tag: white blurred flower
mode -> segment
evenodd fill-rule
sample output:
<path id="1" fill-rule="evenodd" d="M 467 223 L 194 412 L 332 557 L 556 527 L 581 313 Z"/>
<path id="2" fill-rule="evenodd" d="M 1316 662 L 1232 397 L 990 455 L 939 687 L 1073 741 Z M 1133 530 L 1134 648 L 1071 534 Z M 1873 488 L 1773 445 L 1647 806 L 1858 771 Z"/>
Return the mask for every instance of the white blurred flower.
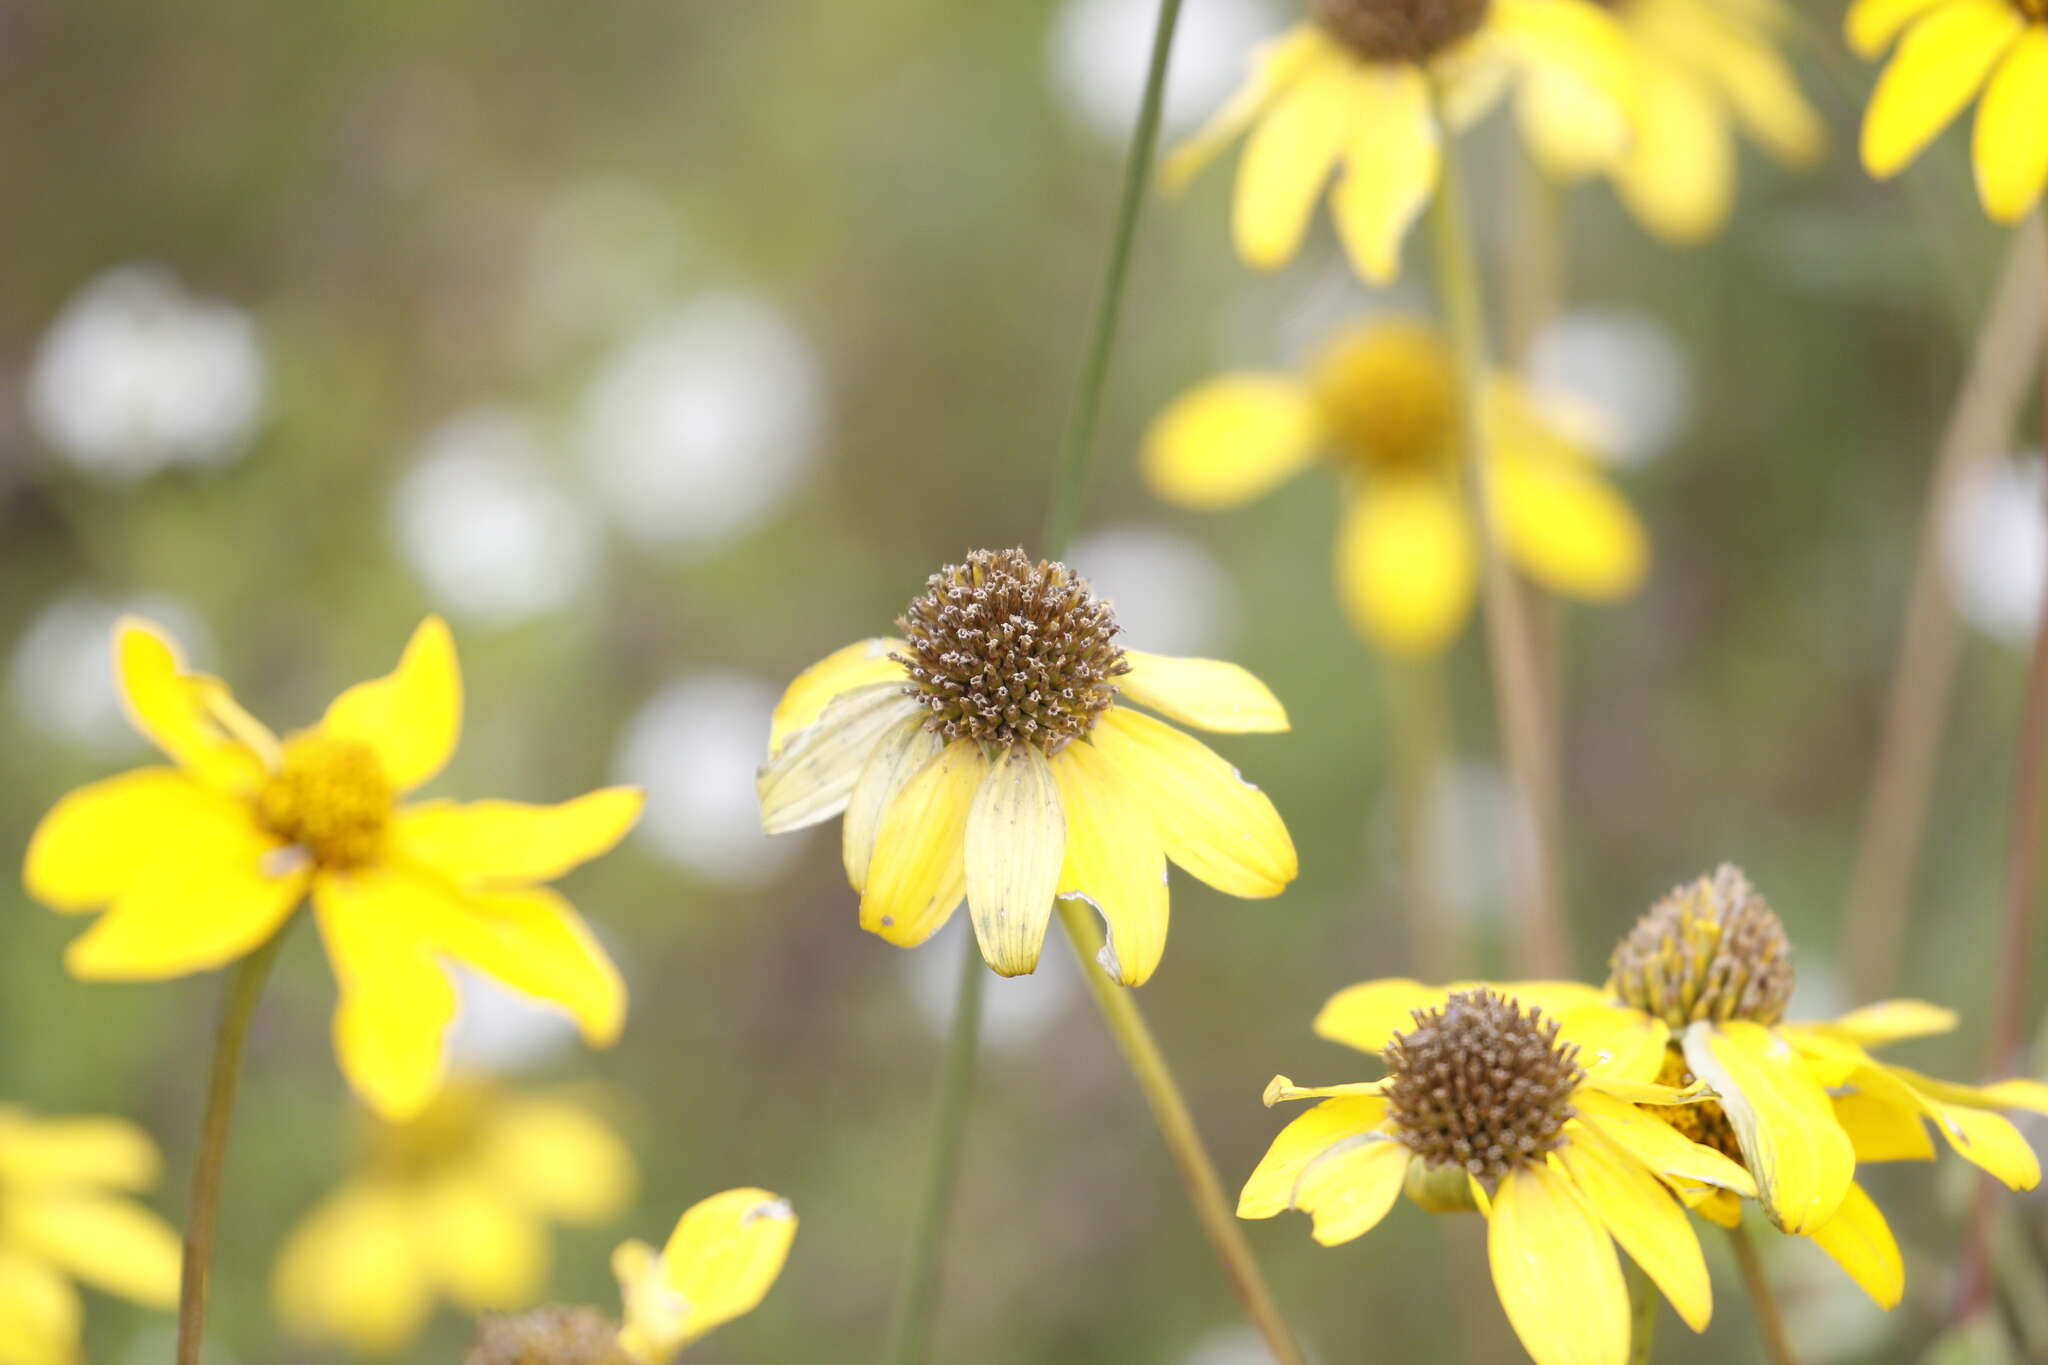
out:
<path id="1" fill-rule="evenodd" d="M 776 306 L 753 295 L 732 292 L 707 295 L 648 324 L 606 359 L 581 400 L 576 446 L 611 512 L 631 535 L 648 544 L 706 549 L 752 526 L 792 490 L 817 457 L 825 419 L 826 395 L 821 363 L 808 341 Z"/>
<path id="2" fill-rule="evenodd" d="M 1070 950 L 1056 939 L 1065 932 L 1056 921 L 1049 929 L 1045 950 L 1035 973 L 1012 978 L 989 977 L 983 984 L 982 1039 L 991 1047 L 1021 1046 L 1038 1038 L 1067 1008 L 1081 989 Z M 934 1036 L 944 1037 L 951 1028 L 954 1003 L 965 956 L 959 936 L 973 932 L 963 909 L 921 949 L 899 954 L 907 992 Z M 974 970 L 986 970 L 977 958 Z"/>
<path id="3" fill-rule="evenodd" d="M 1196 540 L 1165 529 L 1134 524 L 1107 528 L 1077 540 L 1065 560 L 1088 579 L 1097 593 L 1113 602 L 1126 645 L 1155 653 L 1187 655 L 1214 653 L 1231 635 L 1239 609 L 1235 586 L 1224 566 Z"/>
<path id="4" fill-rule="evenodd" d="M 435 600 L 450 612 L 486 623 L 505 624 L 570 604 L 588 587 L 599 558 L 599 536 L 592 517 L 558 485 L 540 432 L 528 418 L 500 408 L 479 408 L 444 422 L 423 440 L 415 463 L 393 491 L 391 520 L 400 548 Z"/>
<path id="5" fill-rule="evenodd" d="M 666 857 L 705 879 L 735 887 L 761 886 L 773 878 L 796 852 L 800 840 L 771 840 L 761 829 L 754 780 L 779 689 L 760 679 L 730 673 L 703 673 L 671 683 L 644 705 L 629 724 L 614 766 L 617 780 L 645 788 L 648 803 L 637 830 Z"/>
<path id="6" fill-rule="evenodd" d="M 611 179 L 576 182 L 561 189 L 543 207 L 533 223 L 526 250 L 526 285 L 529 309 L 547 330 L 570 335 L 586 335 L 642 320 L 651 301 L 663 298 L 674 284 L 685 247 L 673 212 L 651 188 L 630 180 Z"/>
<path id="7" fill-rule="evenodd" d="M 580 1036 L 576 1024 L 560 1011 L 538 1003 L 461 964 L 452 964 L 459 995 L 459 1011 L 449 1034 L 448 1057 L 453 1070 L 502 1074 L 531 1069 L 555 1056 L 575 1050 Z"/>
<path id="8" fill-rule="evenodd" d="M 1587 405 L 1603 417 L 1608 437 L 1601 449 L 1618 464 L 1639 466 L 1662 452 L 1688 417 L 1693 399 L 1686 359 L 1667 329 L 1647 315 L 1621 310 L 1583 309 L 1554 320 L 1535 340 L 1529 357 L 1527 378 L 1539 390 Z"/>
<path id="9" fill-rule="evenodd" d="M 1072 110 L 1099 136 L 1119 145 L 1128 140 L 1140 105 L 1158 7 L 1156 0 L 1067 0 L 1057 16 L 1048 41 L 1049 70 L 1056 90 Z M 1168 135 L 1193 128 L 1230 97 L 1245 77 L 1255 44 L 1282 28 L 1283 16 L 1272 0 L 1187 0 L 1177 26 L 1162 110 L 1162 125 Z"/>
<path id="10" fill-rule="evenodd" d="M 121 614 L 132 612 L 163 625 L 197 659 L 205 661 L 211 653 L 211 634 L 196 609 L 180 599 L 148 595 L 118 602 L 78 589 L 52 600 L 32 620 L 16 643 L 10 665 L 10 694 L 17 713 L 30 728 L 93 752 L 111 755 L 141 750 L 145 745 L 126 718 L 115 684 L 112 660 L 113 628 Z"/>
<path id="11" fill-rule="evenodd" d="M 1485 763 L 1455 761 L 1441 765 L 1431 781 L 1424 814 L 1424 869 L 1437 902 L 1463 925 L 1498 912 L 1508 894 L 1514 849 L 1533 839 L 1533 829 L 1505 774 Z"/>
<path id="12" fill-rule="evenodd" d="M 1264 1365 L 1272 1359 L 1271 1352 L 1257 1332 L 1249 1327 L 1231 1326 L 1212 1330 L 1200 1339 L 1190 1351 L 1180 1358 L 1179 1365 Z"/>
<path id="13" fill-rule="evenodd" d="M 172 464 L 222 462 L 239 454 L 260 412 L 265 384 L 264 360 L 255 324 L 242 309 L 189 296 L 169 272 L 154 266 L 129 265 L 102 274 L 69 300 L 37 347 L 29 377 L 28 412 L 39 436 L 88 473 L 114 483 L 139 479 Z"/>
<path id="14" fill-rule="evenodd" d="M 2044 593 L 2048 586 L 2048 513 L 2044 513 L 2044 462 L 2036 452 L 2014 459 L 1992 459 L 1970 473 L 1956 489 L 1945 518 L 1944 543 L 1948 577 L 1958 610 L 1976 627 L 2007 643 L 2023 646 L 2033 641 Z"/>

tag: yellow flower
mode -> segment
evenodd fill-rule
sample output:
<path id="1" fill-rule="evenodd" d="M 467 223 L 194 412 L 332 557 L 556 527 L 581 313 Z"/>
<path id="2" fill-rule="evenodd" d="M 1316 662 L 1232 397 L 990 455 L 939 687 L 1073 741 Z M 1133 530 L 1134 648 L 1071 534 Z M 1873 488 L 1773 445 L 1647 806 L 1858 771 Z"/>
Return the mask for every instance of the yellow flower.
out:
<path id="1" fill-rule="evenodd" d="M 110 1118 L 37 1118 L 16 1107 L 0 1106 L 0 1360 L 7 1365 L 78 1365 L 83 1309 L 71 1276 L 102 1290 L 154 1307 L 169 1308 L 177 1302 L 181 1254 L 178 1235 L 160 1219 L 125 1196 L 154 1187 L 161 1173 L 158 1153 L 146 1133 L 128 1122 Z"/>
<path id="2" fill-rule="evenodd" d="M 1862 129 L 1862 160 L 1871 175 L 1887 180 L 1905 167 L 1982 91 L 1974 129 L 1973 158 L 1980 201 L 1994 221 L 2018 222 L 2037 201 L 2048 178 L 2048 5 L 2041 0 L 1854 0 L 1845 19 L 1849 43 L 1860 55 L 1874 60 L 1897 39 L 1897 46 L 1873 93 Z"/>
<path id="3" fill-rule="evenodd" d="M 454 646 L 445 623 L 431 617 L 417 629 L 394 673 L 343 692 L 316 726 L 279 740 L 238 706 L 220 680 L 186 671 L 173 642 L 150 624 L 130 618 L 116 627 L 115 666 L 130 718 L 175 764 L 141 769 L 72 791 L 43 818 L 26 852 L 25 881 L 30 894 L 61 912 L 106 911 L 66 954 L 71 973 L 86 980 L 161 979 L 223 966 L 267 942 L 308 894 L 341 989 L 333 1035 L 342 1067 L 362 1097 L 390 1118 L 417 1114 L 441 1084 L 443 1035 L 456 1014 L 456 996 L 442 959 L 464 960 L 512 988 L 570 1013 L 593 1045 L 609 1045 L 622 1026 L 625 998 L 618 974 L 567 901 L 542 884 L 612 847 L 636 820 L 642 798 L 635 789 L 609 788 L 554 807 L 500 801 L 399 803 L 441 770 L 456 745 L 462 700 Z"/>
<path id="4" fill-rule="evenodd" d="M 1327 454 L 1345 475 L 1349 497 L 1337 550 L 1338 587 L 1355 626 L 1366 639 L 1397 654 L 1426 655 L 1446 647 L 1469 616 L 1478 570 L 1477 538 L 1462 491 L 1461 426 L 1452 357 L 1434 330 L 1418 321 L 1399 319 L 1356 324 L 1328 339 L 1304 376 L 1243 371 L 1214 378 L 1176 399 L 1153 421 L 1141 456 L 1148 483 L 1163 499 L 1185 506 L 1217 509 L 1249 500 L 1301 469 L 1318 453 Z M 1510 377 L 1500 376 L 1491 385 L 1492 469 L 1505 552 L 1532 578 L 1559 593 L 1607 601 L 1632 593 L 1648 572 L 1648 539 L 1632 511 L 1583 451 L 1585 418 L 1546 406 Z"/>
<path id="5" fill-rule="evenodd" d="M 278 1317 L 299 1337 L 342 1342 L 366 1354 L 390 1354 L 413 1341 L 442 1295 L 470 1313 L 524 1308 L 543 1290 L 548 1278 L 551 1221 L 589 1225 L 611 1218 L 629 1203 L 636 1179 L 633 1158 L 603 1118 L 570 1096 L 513 1095 L 476 1080 L 450 1084 L 422 1114 L 400 1125 L 373 1119 L 358 1172 L 318 1204 L 293 1230 L 277 1261 L 272 1288 Z"/>
<path id="6" fill-rule="evenodd" d="M 1704 1329 L 1711 1312 L 1711 1288 L 1702 1253 L 1677 1192 L 1715 1187 L 1752 1192 L 1748 1176 L 1724 1155 L 1686 1140 L 1637 1105 L 1682 1105 L 1692 1096 L 1654 1083 L 1666 1034 L 1660 1025 L 1605 1006 L 1595 988 L 1552 982 L 1434 988 L 1397 980 L 1366 983 L 1333 997 L 1316 1022 L 1319 1033 L 1381 1055 L 1389 1075 L 1370 1083 L 1304 1089 L 1276 1076 L 1266 1100 L 1322 1099 L 1281 1131 L 1240 1194 L 1239 1217 L 1264 1219 L 1291 1207 L 1310 1214 L 1314 1239 L 1326 1246 L 1349 1241 L 1376 1226 L 1403 1191 L 1432 1211 L 1477 1206 L 1488 1218 L 1489 1258 L 1497 1294 L 1525 1349 L 1539 1365 L 1620 1365 L 1629 1358 L 1630 1306 L 1614 1244 L 1618 1241 L 1695 1331 Z"/>
<path id="7" fill-rule="evenodd" d="M 1168 918 L 1167 859 L 1228 895 L 1275 896 L 1297 873 L 1296 849 L 1270 800 L 1205 745 L 1129 703 L 1196 727 L 1230 733 L 1285 731 L 1285 711 L 1263 684 L 1235 664 L 1146 654 L 1119 647 L 1113 610 L 1062 564 L 1031 561 L 1021 550 L 977 551 L 933 576 L 897 623 L 906 637 L 863 640 L 830 655 L 795 679 L 777 708 L 759 788 L 764 828 L 775 834 L 843 816 L 844 863 L 861 903 L 861 926 L 901 947 L 920 945 L 946 922 L 964 895 L 985 961 L 1003 976 L 1034 971 L 1056 896 L 1087 900 L 1107 923 L 1104 966 L 1127 986 L 1148 980 L 1164 952 Z"/>
<path id="8" fill-rule="evenodd" d="M 1294 257 L 1325 184 L 1342 167 L 1329 196 L 1337 233 L 1356 271 L 1379 284 L 1397 276 L 1405 233 L 1433 195 L 1440 173 L 1443 128 L 1432 86 L 1442 87 L 1445 109 L 1459 128 L 1483 115 L 1512 84 L 1537 80 L 1574 103 L 1581 134 L 1617 157 L 1625 144 L 1630 93 L 1624 52 L 1610 18 L 1585 0 L 1311 0 L 1312 16 L 1257 52 L 1250 80 L 1214 118 L 1166 161 L 1162 175 L 1169 188 L 1184 183 L 1239 135 L 1249 133 L 1239 167 L 1233 213 L 1238 255 L 1253 268 L 1278 268 Z"/>
<path id="9" fill-rule="evenodd" d="M 616 1248 L 612 1265 L 621 1285 L 626 1321 L 618 1342 L 638 1365 L 664 1365 L 675 1353 L 713 1329 L 756 1308 L 780 1274 L 798 1226 L 789 1202 L 761 1189 L 738 1188 L 709 1197 L 686 1211 L 660 1254 L 640 1241 L 629 1241 Z"/>
<path id="10" fill-rule="evenodd" d="M 1813 1239 L 1882 1307 L 1896 1306 L 1903 1291 L 1903 1265 L 1885 1219 L 1854 1178 L 1858 1163 L 1934 1159 L 1928 1121 L 1955 1151 L 2015 1189 L 2032 1189 L 2041 1179 L 2038 1159 L 2013 1125 L 1992 1109 L 2048 1110 L 2048 1085 L 2021 1079 L 1980 1087 L 1954 1085 L 1876 1060 L 1868 1047 L 1948 1031 L 1956 1022 L 1953 1012 L 1921 1001 L 1893 1000 L 1860 1008 L 1827 1023 L 1787 1024 L 1782 1018 L 1794 984 L 1789 945 L 1781 921 L 1736 868 L 1724 865 L 1714 875 L 1680 886 L 1643 916 L 1614 952 L 1608 991 L 1642 1020 L 1666 1024 L 1672 1031 L 1662 1074 L 1668 1082 L 1704 1081 L 1716 1101 L 1665 1115 L 1687 1134 L 1740 1160 L 1756 1181 L 1758 1202 L 1775 1226 Z M 1702 1214 L 1730 1226 L 1740 1215 L 1735 1199 L 1716 1196 L 1699 1204 Z"/>

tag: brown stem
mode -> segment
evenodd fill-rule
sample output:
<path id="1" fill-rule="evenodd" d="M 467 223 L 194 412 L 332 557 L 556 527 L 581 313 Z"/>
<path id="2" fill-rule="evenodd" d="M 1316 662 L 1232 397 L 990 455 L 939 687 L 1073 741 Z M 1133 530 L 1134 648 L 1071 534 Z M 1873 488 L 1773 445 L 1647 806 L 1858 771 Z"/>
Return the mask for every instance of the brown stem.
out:
<path id="1" fill-rule="evenodd" d="M 1430 810 L 1433 790 L 1449 749 L 1443 671 L 1432 661 L 1387 660 L 1383 688 L 1389 702 L 1399 891 L 1415 971 L 1426 981 L 1447 981 L 1471 973 L 1471 964 L 1462 962 L 1462 936 L 1445 915 L 1439 888 L 1433 884 L 1429 856 Z"/>

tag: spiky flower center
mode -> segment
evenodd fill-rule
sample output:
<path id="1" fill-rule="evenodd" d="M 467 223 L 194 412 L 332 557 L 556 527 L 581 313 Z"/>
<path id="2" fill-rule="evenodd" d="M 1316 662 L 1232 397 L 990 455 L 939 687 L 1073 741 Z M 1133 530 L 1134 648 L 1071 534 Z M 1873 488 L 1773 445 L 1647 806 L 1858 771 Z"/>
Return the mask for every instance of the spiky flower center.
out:
<path id="1" fill-rule="evenodd" d="M 1457 389 L 1450 353 L 1434 330 L 1420 322 L 1400 321 L 1363 325 L 1341 333 L 1325 346 L 1310 368 L 1310 381 L 1320 413 L 1338 451 L 1366 472 L 1389 472 L 1455 468 L 1460 430 Z"/>
<path id="2" fill-rule="evenodd" d="M 1645 1111 L 1661 1119 L 1693 1142 L 1712 1148 L 1740 1164 L 1744 1162 L 1738 1139 L 1730 1120 L 1719 1103 L 1710 1100 L 1689 1104 L 1646 1106 Z M 1667 1048 L 1657 1083 L 1674 1088 L 1690 1087 L 1696 1080 L 1678 1047 Z"/>
<path id="3" fill-rule="evenodd" d="M 396 795 L 376 754 L 366 744 L 308 733 L 293 737 L 284 746 L 281 765 L 257 795 L 258 817 L 268 831 L 301 848 L 322 867 L 345 869 L 364 865 L 377 857 Z"/>
<path id="4" fill-rule="evenodd" d="M 1332 37 L 1368 62 L 1423 62 L 1477 31 L 1486 18 L 1490 0 L 1310 0 L 1312 18 Z"/>
<path id="5" fill-rule="evenodd" d="M 619 1343 L 617 1327 L 595 1308 L 550 1306 L 513 1316 L 487 1317 L 479 1340 L 466 1359 L 465 1365 L 632 1365 Z"/>
<path id="6" fill-rule="evenodd" d="M 897 623 L 909 644 L 909 655 L 894 655 L 914 680 L 907 690 L 930 710 L 927 727 L 949 739 L 969 738 L 996 746 L 1028 741 L 1049 755 L 1090 730 L 1118 693 L 1112 681 L 1130 669 L 1114 640 L 1120 629 L 1108 604 L 1092 595 L 1085 581 L 1059 562 L 1033 561 L 1020 549 L 975 552 L 934 574 Z"/>
<path id="7" fill-rule="evenodd" d="M 1677 887 L 1642 916 L 1612 954 L 1609 988 L 1627 1005 L 1659 1017 L 1676 1029 L 1695 1021 L 1741 1019 L 1771 1025 L 1781 1021 L 1795 984 L 1789 942 L 1781 920 L 1735 866 L 1724 863 L 1714 874 Z"/>
<path id="8" fill-rule="evenodd" d="M 1571 1099 L 1585 1073 L 1577 1063 L 1578 1046 L 1558 1042 L 1558 1024 L 1498 993 L 1481 989 L 1453 994 L 1440 1009 L 1413 1011 L 1414 1029 L 1396 1036 L 1383 1055 L 1390 1073 L 1387 1089 L 1391 1119 L 1402 1143 L 1432 1166 L 1458 1165 L 1490 1188 L 1517 1167 L 1534 1162 L 1563 1143 L 1563 1125 L 1576 1114 Z"/>

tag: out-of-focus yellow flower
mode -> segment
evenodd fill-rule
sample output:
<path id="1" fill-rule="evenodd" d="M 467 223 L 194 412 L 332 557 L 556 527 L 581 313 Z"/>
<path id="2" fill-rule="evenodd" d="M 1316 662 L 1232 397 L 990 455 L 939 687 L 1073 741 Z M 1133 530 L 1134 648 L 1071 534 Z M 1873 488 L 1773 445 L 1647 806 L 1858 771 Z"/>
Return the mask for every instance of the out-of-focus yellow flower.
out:
<path id="1" fill-rule="evenodd" d="M 613 787 L 552 807 L 501 801 L 398 803 L 440 771 L 454 750 L 460 725 L 461 691 L 453 639 L 439 617 L 419 626 L 394 673 L 343 692 L 316 726 L 280 740 L 238 706 L 221 680 L 187 671 L 172 641 L 150 624 L 128 617 L 116 627 L 115 666 L 130 718 L 173 762 L 97 782 L 66 795 L 39 824 L 26 855 L 25 881 L 30 894 L 61 912 L 106 911 L 66 954 L 70 971 L 85 980 L 160 979 L 223 966 L 267 942 L 309 893 L 341 989 L 333 1033 L 341 1066 L 362 1097 L 390 1118 L 416 1114 L 437 1091 L 444 1067 L 442 1041 L 458 1003 L 441 959 L 455 958 L 573 1016 L 593 1045 L 609 1045 L 622 1025 L 626 997 L 618 974 L 567 901 L 543 884 L 611 848 L 638 818 L 639 791 Z"/>
<path id="2" fill-rule="evenodd" d="M 342 1342 L 365 1354 L 389 1354 L 412 1342 L 442 1295 L 471 1313 L 525 1308 L 545 1289 L 550 1259 L 550 1222 L 593 1224 L 613 1217 L 629 1203 L 636 1182 L 633 1158 L 605 1120 L 570 1095 L 517 1095 L 474 1080 L 451 1083 L 422 1114 L 400 1125 L 373 1119 L 359 1170 L 311 1211 L 292 1232 L 274 1269 L 273 1296 L 279 1317 L 293 1333 L 309 1339 Z"/>
<path id="3" fill-rule="evenodd" d="M 1276 896 L 1298 873 L 1296 850 L 1271 801 L 1205 745 L 1129 704 L 1214 732 L 1274 732 L 1288 728 L 1284 709 L 1263 684 L 1235 664 L 1125 651 L 1111 608 L 1065 567 L 1009 551 L 979 551 L 934 575 L 898 622 L 906 637 L 863 640 L 831 654 L 795 679 L 776 710 L 759 790 L 764 828 L 778 834 L 843 815 L 844 863 L 861 901 L 861 926 L 904 948 L 921 944 L 939 929 L 965 896 L 985 961 L 1003 976 L 1033 972 L 1056 898 L 1083 898 L 1101 914 L 1109 931 L 1103 965 L 1125 985 L 1143 984 L 1162 958 L 1168 926 L 1167 859 L 1228 895 Z"/>
<path id="4" fill-rule="evenodd" d="M 1402 240 L 1437 188 L 1443 138 L 1483 115 L 1510 86 L 1540 80 L 1554 109 L 1571 100 L 1574 137 L 1613 160 L 1626 146 L 1630 86 L 1624 49 L 1611 18 L 1586 0 L 1310 0 L 1311 17 L 1256 52 L 1251 79 L 1205 127 L 1170 156 L 1162 170 L 1168 188 L 1182 184 L 1230 143 L 1248 132 L 1235 186 L 1234 233 L 1239 257 L 1255 268 L 1279 268 L 1294 257 L 1324 186 L 1337 174 L 1329 199 L 1338 235 L 1355 269 L 1369 281 L 1384 283 L 1398 275 Z M 1453 128 L 1444 128 L 1432 86 L 1440 86 Z"/>
<path id="5" fill-rule="evenodd" d="M 1876 1060 L 1868 1047 L 1948 1031 L 1957 1022 L 1952 1011 L 1921 1001 L 1895 1000 L 1869 1005 L 1827 1023 L 1787 1024 L 1782 1018 L 1794 984 L 1789 945 L 1781 921 L 1736 867 L 1725 866 L 1677 889 L 1648 911 L 1614 951 L 1608 991 L 1625 1007 L 1672 1030 L 1661 1076 L 1670 1083 L 1704 1082 L 1717 1097 L 1710 1103 L 1660 1112 L 1682 1132 L 1737 1159 L 1754 1176 L 1759 1204 L 1775 1226 L 1813 1239 L 1882 1307 L 1896 1306 L 1903 1292 L 1903 1263 L 1884 1217 L 1854 1178 L 1858 1163 L 1934 1159 L 1928 1123 L 1962 1156 L 2015 1189 L 2032 1189 L 2040 1180 L 2039 1160 L 2014 1126 L 1993 1109 L 2020 1109 L 2048 1114 L 2048 1085 L 2023 1078 L 1980 1087 L 1954 1085 Z M 1725 1192 L 1698 1203 L 1702 1214 L 1731 1227 L 1740 1217 L 1739 1200 Z"/>
<path id="6" fill-rule="evenodd" d="M 1477 532 L 1467 512 L 1460 455 L 1462 428 L 1452 356 L 1427 324 L 1401 319 L 1360 323 L 1329 338 L 1304 377 L 1264 372 L 1233 372 L 1206 382 L 1172 402 L 1151 425 L 1143 446 L 1143 473 L 1160 497 L 1183 506 L 1218 509 L 1250 500 L 1302 468 L 1318 453 L 1330 455 L 1346 477 L 1348 499 L 1337 551 L 1337 584 L 1354 625 L 1367 640 L 1400 655 L 1427 655 L 1448 645 L 1469 615 L 1478 572 Z M 1533 579 L 1556 592 L 1593 600 L 1613 600 L 1636 590 L 1649 567 L 1648 539 L 1633 512 L 1584 452 L 1586 417 L 1545 406 L 1513 379 L 1498 375 L 1489 393 L 1492 479 L 1505 551 Z"/>
<path id="7" fill-rule="evenodd" d="M 638 1365 L 663 1365 L 681 1349 L 713 1329 L 756 1308 L 780 1274 L 797 1231 L 797 1219 L 788 1201 L 759 1188 L 737 1188 L 709 1197 L 685 1212 L 661 1253 L 637 1240 L 622 1243 L 614 1253 L 613 1268 L 620 1282 L 625 1312 L 619 1343 Z"/>
<path id="8" fill-rule="evenodd" d="M 1267 1090 L 1267 1104 L 1306 1097 L 1322 1101 L 1283 1129 L 1242 1190 L 1238 1216 L 1263 1219 L 1290 1208 L 1310 1214 L 1314 1239 L 1327 1246 L 1349 1241 L 1377 1226 L 1403 1191 L 1434 1212 L 1476 1207 L 1488 1217 L 1489 1259 L 1497 1292 L 1519 1339 L 1538 1365 L 1609 1365 L 1629 1359 L 1630 1306 L 1614 1243 L 1619 1242 L 1696 1332 L 1711 1314 L 1711 1286 L 1700 1248 L 1677 1192 L 1708 1188 L 1753 1193 L 1748 1174 L 1722 1154 L 1687 1140 L 1637 1105 L 1684 1105 L 1693 1095 L 1655 1083 L 1667 1034 L 1662 1025 L 1610 1008 L 1595 989 L 1556 981 L 1432 988 L 1397 980 L 1367 983 L 1334 997 L 1317 1021 L 1318 1032 L 1381 1055 L 1389 1075 L 1377 1082 L 1302 1089 L 1277 1076 Z"/>
<path id="9" fill-rule="evenodd" d="M 161 1172 L 158 1154 L 148 1135 L 134 1125 L 114 1118 L 38 1118 L 17 1107 L 0 1106 L 0 1365 L 78 1365 L 84 1309 L 71 1278 L 153 1307 L 172 1308 L 178 1297 L 181 1251 L 178 1236 L 166 1223 L 127 1197 L 155 1186 Z"/>
<path id="10" fill-rule="evenodd" d="M 1876 178 L 1889 179 L 1909 164 L 1982 90 L 1974 129 L 1973 160 L 1981 204 L 1994 220 L 2011 224 L 2026 215 L 2048 182 L 2048 5 L 2039 0 L 1855 0 L 1846 17 L 1847 40 L 1858 54 L 1874 60 L 1897 40 L 1897 45 L 1874 90 L 1862 128 L 1862 160 Z"/>

